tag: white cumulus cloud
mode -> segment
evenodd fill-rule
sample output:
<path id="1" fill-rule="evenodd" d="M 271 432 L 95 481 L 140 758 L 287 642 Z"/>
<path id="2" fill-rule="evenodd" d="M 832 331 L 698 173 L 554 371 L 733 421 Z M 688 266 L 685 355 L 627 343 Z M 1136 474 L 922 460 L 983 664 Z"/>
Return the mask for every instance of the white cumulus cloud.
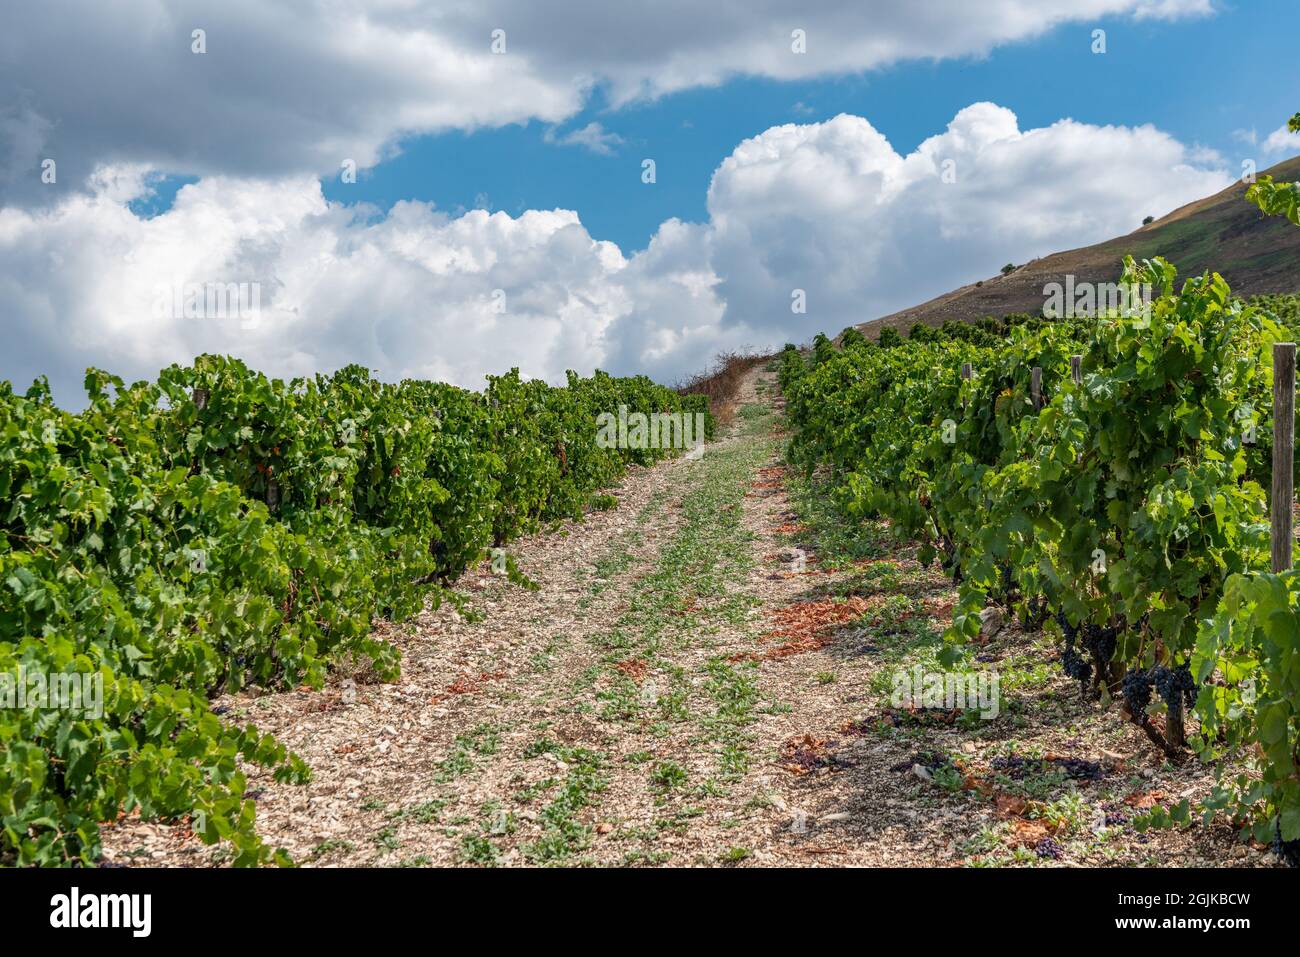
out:
<path id="1" fill-rule="evenodd" d="M 0 374 L 22 388 L 38 372 L 48 373 L 62 401 L 76 400 L 84 367 L 92 364 L 131 378 L 153 376 L 159 368 L 202 352 L 232 353 L 275 376 L 306 374 L 356 362 L 378 369 L 388 379 L 410 376 L 481 386 L 483 373 L 519 365 L 526 375 L 561 379 L 566 366 L 590 368 L 603 357 L 602 331 L 626 306 L 615 278 L 627 265 L 615 244 L 594 241 L 571 211 L 528 211 L 517 217 L 476 209 L 454 219 L 422 203 L 400 202 L 386 213 L 326 203 L 314 178 L 267 181 L 212 177 L 181 189 L 170 211 L 147 220 L 126 207 L 117 176 L 101 174 L 95 192 L 70 198 L 51 210 L 0 210 L 0 293 L 11 306 L 3 322 L 16 341 L 0 361 Z M 192 287 L 243 283 L 258 295 L 257 313 L 189 317 L 166 304 L 189 295 Z"/>
<path id="2" fill-rule="evenodd" d="M 1300 152 L 1300 132 L 1290 131 L 1285 123 L 1269 134 L 1262 144 L 1265 152 L 1271 154 Z"/>
<path id="3" fill-rule="evenodd" d="M 1006 261 L 1020 262 L 1055 251 L 1093 243 L 1132 231 L 1146 214 L 1158 215 L 1229 185 L 1231 178 L 1223 167 L 1200 165 L 1205 156 L 1152 127 L 1098 127 L 1066 119 L 1044 128 L 1021 131 L 1012 112 L 989 102 L 963 108 L 944 131 L 901 156 L 865 118 L 842 115 L 820 124 L 777 126 L 738 146 L 715 173 L 709 194 L 712 266 L 722 279 L 717 290 L 727 305 L 724 323 L 739 322 L 797 340 L 819 330 L 831 332 L 912 305 L 966 282 L 994 274 Z M 808 315 L 791 315 L 791 296 L 796 288 L 806 292 Z"/>
<path id="4" fill-rule="evenodd" d="M 616 148 L 625 142 L 623 137 L 606 129 L 598 122 L 593 121 L 580 128 L 561 134 L 550 128 L 544 135 L 545 142 L 583 147 L 598 155 L 609 156 L 614 154 Z"/>
<path id="5" fill-rule="evenodd" d="M 703 367 L 719 349 L 771 347 L 874 318 L 996 272 L 1002 265 L 1128 233 L 1147 213 L 1156 216 L 1227 186 L 1232 178 L 1211 156 L 1151 127 L 1094 126 L 1064 119 L 1046 127 L 1022 131 L 1010 109 L 981 102 L 960 111 L 946 129 L 902 155 L 864 118 L 844 114 L 822 123 L 776 126 L 738 145 L 716 170 L 709 188 L 706 223 L 664 222 L 646 249 L 630 257 L 591 234 L 572 210 L 531 210 L 515 216 L 479 209 L 453 217 L 424 203 L 402 202 L 386 210 L 326 203 L 315 177 L 209 177 L 181 189 L 169 211 L 147 219 L 127 204 L 148 189 L 148 170 L 129 164 L 99 167 L 87 186 L 45 209 L 0 208 L 0 297 L 8 349 L 0 355 L 0 374 L 22 388 L 36 373 L 48 372 L 62 402 L 77 403 L 83 367 L 94 364 L 131 378 L 153 376 L 161 366 L 207 351 L 234 354 L 275 375 L 308 374 L 358 361 L 390 379 L 412 376 L 479 386 L 483 374 L 519 366 L 525 375 L 561 380 L 564 369 L 644 372 L 669 381 Z M 193 284 L 255 283 L 261 298 L 257 321 L 158 314 L 158 290 Z M 790 311 L 796 288 L 807 296 L 806 315 Z"/>

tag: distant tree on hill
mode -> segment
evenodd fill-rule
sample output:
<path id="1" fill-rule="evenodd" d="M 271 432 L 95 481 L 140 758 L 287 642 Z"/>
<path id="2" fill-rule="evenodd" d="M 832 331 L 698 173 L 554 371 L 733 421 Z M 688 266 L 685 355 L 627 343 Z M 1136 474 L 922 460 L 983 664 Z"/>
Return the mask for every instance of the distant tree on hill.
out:
<path id="1" fill-rule="evenodd" d="M 934 329 L 922 322 L 918 321 L 909 328 L 908 335 L 908 340 L 916 342 L 924 342 L 935 341 L 938 337 Z"/>
<path id="2" fill-rule="evenodd" d="M 1151 224 L 1154 220 L 1154 216 L 1148 215 L 1142 221 L 1143 226 Z"/>
<path id="3" fill-rule="evenodd" d="M 1002 275 L 1006 275 L 1014 271 L 1016 267 L 1013 263 L 1009 263 L 1003 266 L 1001 271 Z"/>
<path id="4" fill-rule="evenodd" d="M 841 349 L 855 348 L 862 345 L 867 342 L 866 338 L 860 330 L 854 326 L 848 326 L 840 334 L 840 341 Z"/>
<path id="5" fill-rule="evenodd" d="M 974 327 L 956 319 L 948 319 L 938 329 L 938 339 L 961 340 L 970 340 L 977 331 Z"/>

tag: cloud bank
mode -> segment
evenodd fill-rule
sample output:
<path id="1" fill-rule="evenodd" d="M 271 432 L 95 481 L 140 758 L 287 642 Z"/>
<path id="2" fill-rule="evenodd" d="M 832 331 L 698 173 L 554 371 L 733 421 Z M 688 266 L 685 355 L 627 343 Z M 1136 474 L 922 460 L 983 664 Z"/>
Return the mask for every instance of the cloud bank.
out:
<path id="1" fill-rule="evenodd" d="M 776 126 L 738 145 L 713 173 L 704 223 L 663 222 L 647 249 L 630 257 L 590 234 L 572 210 L 530 210 L 516 217 L 476 209 L 454 218 L 424 203 L 399 203 L 387 211 L 327 203 L 314 176 L 209 176 L 181 189 L 169 211 L 149 219 L 127 205 L 149 191 L 149 170 L 131 163 L 100 166 L 85 186 L 50 206 L 0 208 L 0 293 L 9 348 L 0 359 L 0 374 L 22 389 L 37 371 L 48 373 L 61 402 L 77 404 L 84 366 L 96 365 L 130 378 L 153 376 L 160 367 L 208 351 L 236 354 L 271 374 L 289 377 L 361 362 L 388 378 L 437 378 L 477 388 L 484 374 L 518 365 L 525 374 L 559 381 L 565 369 L 644 372 L 668 381 L 702 367 L 719 348 L 776 346 L 880 316 L 1032 257 L 1130 232 L 1146 214 L 1158 215 L 1226 186 L 1232 178 L 1220 162 L 1152 127 L 1094 126 L 1067 120 L 1022 132 L 1011 110 L 979 102 L 960 111 L 946 129 L 903 156 L 864 118 L 844 114 L 825 122 Z M 261 303 L 256 320 L 159 314 L 159 286 L 256 283 Z M 803 290 L 808 312 L 791 312 L 793 290 Z"/>

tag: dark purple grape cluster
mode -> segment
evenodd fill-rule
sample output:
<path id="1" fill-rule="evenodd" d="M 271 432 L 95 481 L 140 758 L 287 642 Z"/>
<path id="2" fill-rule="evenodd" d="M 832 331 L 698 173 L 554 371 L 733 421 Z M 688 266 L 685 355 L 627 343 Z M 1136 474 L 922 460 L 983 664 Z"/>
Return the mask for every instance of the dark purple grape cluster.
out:
<path id="1" fill-rule="evenodd" d="M 1089 623 L 1083 626 L 1084 636 L 1083 645 L 1093 655 L 1095 662 L 1104 663 L 1110 660 L 1115 651 L 1119 629 L 1115 627 L 1102 627 Z"/>
<path id="2" fill-rule="evenodd" d="M 1063 611 L 1055 614 L 1055 619 L 1065 636 L 1067 643 L 1072 644 L 1078 632 L 1078 628 L 1070 623 L 1068 618 Z"/>
<path id="3" fill-rule="evenodd" d="M 1166 703 L 1173 711 L 1180 701 L 1190 709 L 1194 703 L 1196 695 L 1196 683 L 1190 672 L 1189 664 L 1185 663 L 1175 668 L 1157 666 L 1151 670 L 1151 675 L 1156 691 Z"/>
<path id="4" fill-rule="evenodd" d="M 1021 779 L 1030 773 L 1045 771 L 1049 769 L 1059 770 L 1073 780 L 1101 780 L 1106 774 L 1099 763 L 1077 758 L 1052 757 L 1047 759 L 1029 758 L 1017 755 L 994 757 L 990 762 L 990 768 L 1016 780 Z"/>
<path id="5" fill-rule="evenodd" d="M 1061 658 L 1063 669 L 1066 675 L 1077 680 L 1086 685 L 1092 677 L 1092 665 L 1083 659 L 1076 651 L 1074 645 L 1079 629 L 1075 626 L 1071 625 L 1067 616 L 1062 612 L 1058 612 L 1054 618 L 1060 626 L 1065 638 L 1065 643 Z"/>
<path id="6" fill-rule="evenodd" d="M 941 752 L 919 752 L 913 754 L 906 760 L 892 766 L 891 770 L 896 772 L 909 771 L 915 766 L 920 765 L 932 773 L 942 768 L 955 768 L 950 758 Z"/>
<path id="7" fill-rule="evenodd" d="M 1283 841 L 1281 835 L 1280 826 L 1276 826 L 1273 849 L 1284 861 L 1289 866 L 1295 868 L 1300 867 L 1300 840 Z"/>
<path id="8" fill-rule="evenodd" d="M 1054 758 L 1051 762 L 1054 766 L 1062 771 L 1070 778 L 1076 780 L 1100 780 L 1106 775 L 1100 763 L 1078 758 Z"/>
<path id="9" fill-rule="evenodd" d="M 1063 856 L 1063 850 L 1057 841 L 1050 837 L 1045 837 L 1035 846 L 1035 852 L 1039 858 L 1058 860 Z"/>
<path id="10" fill-rule="evenodd" d="M 1062 653 L 1062 666 L 1066 675 L 1086 684 L 1090 681 L 1092 674 L 1092 665 L 1082 659 L 1072 647 L 1067 646 Z"/>
<path id="11" fill-rule="evenodd" d="M 1106 827 L 1113 827 L 1122 826 L 1128 823 L 1130 819 L 1128 814 L 1125 811 L 1117 809 L 1106 810 L 1104 821 Z"/>
<path id="12" fill-rule="evenodd" d="M 1025 611 L 1027 627 L 1034 629 L 1040 628 L 1048 616 L 1049 607 L 1047 600 L 1044 596 L 1038 595 L 1028 599 L 1025 604 Z"/>
<path id="13" fill-rule="evenodd" d="M 1151 699 L 1153 679 L 1150 673 L 1146 669 L 1136 668 L 1126 672 L 1122 681 L 1122 695 L 1130 713 L 1136 719 L 1144 716 Z"/>
<path id="14" fill-rule="evenodd" d="M 1031 768 L 1039 766 L 1042 762 L 1014 755 L 1000 756 L 993 758 L 990 762 L 990 769 L 1004 773 L 1009 777 L 1017 780 L 1025 776 Z"/>

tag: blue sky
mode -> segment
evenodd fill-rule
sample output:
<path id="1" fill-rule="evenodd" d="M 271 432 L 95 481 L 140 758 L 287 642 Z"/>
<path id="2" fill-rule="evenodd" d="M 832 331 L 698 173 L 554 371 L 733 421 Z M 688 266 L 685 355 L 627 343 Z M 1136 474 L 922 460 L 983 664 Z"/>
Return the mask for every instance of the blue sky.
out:
<path id="1" fill-rule="evenodd" d="M 671 94 L 656 101 L 610 109 L 600 98 L 558 129 L 561 134 L 595 121 L 625 140 L 610 156 L 545 141 L 549 124 L 537 122 L 469 133 L 455 132 L 415 137 L 400 143 L 401 154 L 363 173 L 354 185 L 323 177 L 325 196 L 340 203 L 369 202 L 386 209 L 399 199 L 427 200 L 448 211 L 479 207 L 509 212 L 556 207 L 577 210 L 593 237 L 614 241 L 627 253 L 644 248 L 660 223 L 671 217 L 702 222 L 710 176 L 737 143 L 777 124 L 821 121 L 843 112 L 864 116 L 901 152 L 909 152 L 973 101 L 988 100 L 1013 109 L 1023 128 L 1044 126 L 1066 117 L 1093 124 L 1154 125 L 1185 142 L 1216 149 L 1237 169 L 1242 158 L 1260 154 L 1232 134 L 1254 128 L 1261 139 L 1295 110 L 1300 99 L 1300 64 L 1292 30 L 1266 27 L 1269 22 L 1285 23 L 1295 17 L 1295 5 L 1284 0 L 1260 0 L 1226 7 L 1214 17 L 1164 22 L 1113 17 L 1060 26 L 1040 37 L 997 48 L 987 55 L 934 62 L 908 62 L 851 76 L 799 82 L 738 77 L 718 87 Z M 641 184 L 641 160 L 647 156 L 656 159 L 657 183 Z M 1093 54 L 1091 30 L 1106 29 L 1107 53 Z"/>

